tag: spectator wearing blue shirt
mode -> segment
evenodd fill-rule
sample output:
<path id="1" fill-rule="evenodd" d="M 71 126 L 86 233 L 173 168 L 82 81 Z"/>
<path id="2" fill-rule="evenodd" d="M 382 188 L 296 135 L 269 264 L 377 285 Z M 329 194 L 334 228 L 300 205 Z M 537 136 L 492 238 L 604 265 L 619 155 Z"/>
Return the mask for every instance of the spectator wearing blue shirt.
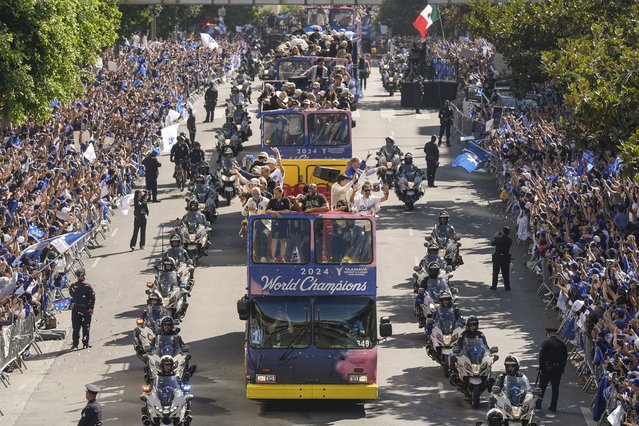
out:
<path id="1" fill-rule="evenodd" d="M 365 160 L 361 160 L 357 157 L 353 157 L 348 161 L 346 170 L 345 170 L 344 174 L 350 178 L 359 170 L 363 172 L 366 170 L 366 161 L 373 155 L 369 152 Z"/>

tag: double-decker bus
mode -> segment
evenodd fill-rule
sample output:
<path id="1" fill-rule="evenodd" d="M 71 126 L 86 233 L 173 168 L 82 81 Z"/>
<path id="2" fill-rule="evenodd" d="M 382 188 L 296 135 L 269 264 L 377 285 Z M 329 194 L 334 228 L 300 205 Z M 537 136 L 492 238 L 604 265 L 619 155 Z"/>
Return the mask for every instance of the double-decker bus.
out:
<path id="1" fill-rule="evenodd" d="M 281 214 L 280 216 L 254 215 L 249 218 L 248 247 L 248 293 L 238 304 L 240 319 L 247 321 L 245 340 L 246 394 L 249 399 L 265 400 L 278 399 L 331 399 L 372 400 L 378 397 L 377 374 L 377 348 L 381 338 L 392 335 L 392 327 L 388 318 L 382 318 L 377 333 L 375 224 L 374 217 L 347 213 L 301 214 Z"/>
<path id="2" fill-rule="evenodd" d="M 287 195 L 296 195 L 302 192 L 303 186 L 309 183 L 317 183 L 319 191 L 326 196 L 330 196 L 330 189 L 329 184 L 315 173 L 317 167 L 333 169 L 336 173 L 335 179 L 341 171 L 345 170 L 347 162 L 352 157 L 352 125 L 351 112 L 347 110 L 331 109 L 323 110 L 274 110 L 261 113 L 261 150 L 273 154 L 272 148 L 277 147 L 282 157 L 282 163 L 285 170 L 284 190 Z"/>

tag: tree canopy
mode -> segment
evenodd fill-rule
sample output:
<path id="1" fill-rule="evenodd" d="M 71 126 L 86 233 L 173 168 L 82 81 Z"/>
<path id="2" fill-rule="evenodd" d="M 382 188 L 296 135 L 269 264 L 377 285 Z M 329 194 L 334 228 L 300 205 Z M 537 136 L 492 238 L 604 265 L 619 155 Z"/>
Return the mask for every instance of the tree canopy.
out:
<path id="1" fill-rule="evenodd" d="M 634 0 L 550 0 L 542 2 L 530 2 L 526 0 L 512 0 L 505 4 L 493 5 L 487 0 L 475 0 L 471 5 L 469 23 L 472 33 L 485 37 L 495 45 L 497 51 L 503 54 L 511 69 L 511 85 L 520 95 L 534 84 L 548 80 L 554 81 L 562 94 L 571 114 L 570 123 L 566 123 L 577 140 L 589 148 L 619 148 L 626 161 L 626 170 L 633 174 L 639 169 L 639 129 L 639 7 Z"/>
<path id="2" fill-rule="evenodd" d="M 0 97 L 0 115 L 5 120 L 16 123 L 24 122 L 28 117 L 44 117 L 50 110 L 50 103 L 54 100 L 64 101 L 70 99 L 81 90 L 85 67 L 96 62 L 102 49 L 113 44 L 120 21 L 120 14 L 114 0 L 0 0 Z"/>

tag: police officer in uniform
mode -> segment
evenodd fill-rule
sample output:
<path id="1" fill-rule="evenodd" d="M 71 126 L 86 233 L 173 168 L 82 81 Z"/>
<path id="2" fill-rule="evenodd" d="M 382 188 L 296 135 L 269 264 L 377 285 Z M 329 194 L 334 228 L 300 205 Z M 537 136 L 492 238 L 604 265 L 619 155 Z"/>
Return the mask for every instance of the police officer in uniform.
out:
<path id="1" fill-rule="evenodd" d="M 446 146 L 451 146 L 450 139 L 450 130 L 453 120 L 453 111 L 448 100 L 446 100 L 444 104 L 440 110 L 438 116 L 440 120 L 439 145 L 441 145 L 444 132 L 446 135 Z"/>
<path id="2" fill-rule="evenodd" d="M 79 268 L 75 273 L 78 280 L 69 287 L 69 294 L 71 299 L 72 315 L 72 349 L 78 349 L 80 333 L 80 329 L 82 329 L 82 338 L 83 348 L 90 348 L 89 339 L 89 332 L 91 320 L 95 303 L 95 292 L 91 285 L 85 281 L 86 277 L 86 272 L 84 268 Z"/>
<path id="3" fill-rule="evenodd" d="M 436 187 L 435 183 L 434 185 L 436 171 L 439 165 L 439 151 L 438 147 L 436 143 L 437 139 L 437 135 L 432 135 L 431 140 L 425 144 L 424 149 L 426 160 L 427 169 L 426 172 L 427 177 L 428 187 Z"/>
<path id="4" fill-rule="evenodd" d="M 536 404 L 536 409 L 541 409 L 541 405 L 548 383 L 551 383 L 552 389 L 552 394 L 551 403 L 549 407 L 549 411 L 556 412 L 559 393 L 560 380 L 566 366 L 568 354 L 566 345 L 557 335 L 557 328 L 546 328 L 546 334 L 547 338 L 543 343 L 539 355 L 540 386 L 542 393 Z"/>
<path id="5" fill-rule="evenodd" d="M 510 229 L 508 226 L 504 226 L 502 231 L 497 232 L 490 245 L 495 246 L 495 252 L 492 256 L 493 269 L 491 290 L 497 290 L 497 285 L 499 272 L 501 271 L 504 284 L 505 290 L 509 291 L 511 289 L 510 284 L 510 279 L 509 275 L 510 269 L 510 263 L 511 259 L 510 250 L 513 240 L 509 237 Z"/>
<path id="6" fill-rule="evenodd" d="M 102 409 L 101 404 L 96 400 L 97 394 L 101 391 L 98 386 L 91 384 L 85 384 L 87 404 L 81 413 L 81 418 L 78 423 L 78 426 L 102 426 Z"/>
<path id="7" fill-rule="evenodd" d="M 206 117 L 203 123 L 213 122 L 215 110 L 218 98 L 218 90 L 214 84 L 210 84 L 208 88 L 205 93 L 205 101 Z"/>
<path id="8" fill-rule="evenodd" d="M 189 132 L 189 142 L 191 147 L 192 147 L 195 141 L 196 131 L 196 118 L 192 108 L 188 108 L 188 113 L 189 115 L 187 119 L 187 129 Z"/>

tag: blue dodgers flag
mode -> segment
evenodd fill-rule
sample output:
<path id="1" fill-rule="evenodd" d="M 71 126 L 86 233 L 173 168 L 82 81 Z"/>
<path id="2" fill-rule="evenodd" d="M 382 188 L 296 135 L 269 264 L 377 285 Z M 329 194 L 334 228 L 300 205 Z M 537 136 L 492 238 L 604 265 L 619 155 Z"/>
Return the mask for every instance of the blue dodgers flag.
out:
<path id="1" fill-rule="evenodd" d="M 611 174 L 615 174 L 620 172 L 620 166 L 622 162 L 621 158 L 617 156 L 613 163 L 608 166 L 609 170 L 609 171 Z"/>
<path id="2" fill-rule="evenodd" d="M 490 153 L 472 142 L 470 142 L 467 146 L 455 159 L 452 164 L 452 167 L 463 167 L 468 173 L 472 173 L 475 170 L 490 157 Z"/>
<path id="3" fill-rule="evenodd" d="M 28 236 L 34 237 L 33 238 L 37 241 L 39 241 L 44 237 L 46 233 L 45 232 L 34 225 L 29 225 L 28 230 Z"/>
<path id="4" fill-rule="evenodd" d="M 582 158 L 585 162 L 586 166 L 586 172 L 588 172 L 594 167 L 595 157 L 594 153 L 592 151 L 588 150 L 584 150 L 582 154 Z"/>

